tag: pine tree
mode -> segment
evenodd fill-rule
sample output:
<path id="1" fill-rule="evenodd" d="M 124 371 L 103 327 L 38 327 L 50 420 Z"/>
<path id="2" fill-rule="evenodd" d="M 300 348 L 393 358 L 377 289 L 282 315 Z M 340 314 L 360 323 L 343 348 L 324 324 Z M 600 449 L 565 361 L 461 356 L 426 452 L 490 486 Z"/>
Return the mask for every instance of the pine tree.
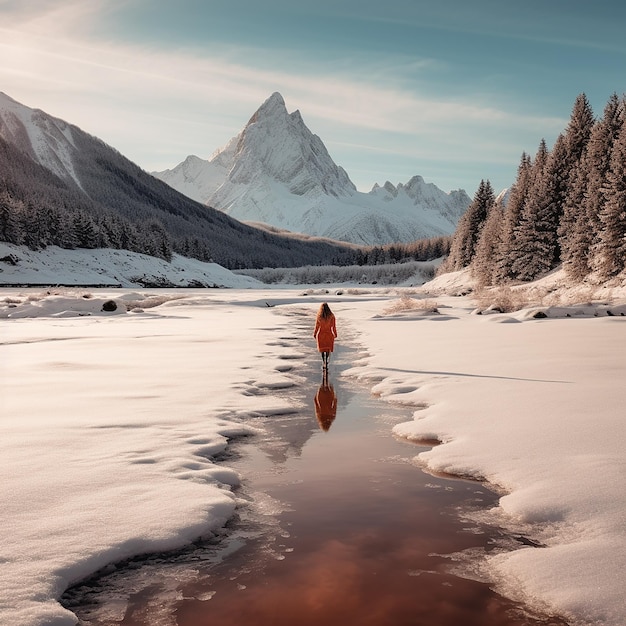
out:
<path id="1" fill-rule="evenodd" d="M 145 240 L 145 244 L 151 255 L 170 261 L 172 257 L 172 246 L 170 238 L 162 223 L 157 220 L 152 220 L 146 225 Z"/>
<path id="2" fill-rule="evenodd" d="M 584 201 L 586 213 L 586 227 L 590 237 L 590 248 L 587 259 L 587 263 L 590 270 L 601 269 L 602 261 L 601 257 L 598 253 L 600 245 L 600 235 L 602 230 L 601 215 L 604 209 L 605 201 L 605 195 L 604 190 L 607 185 L 607 177 L 614 145 L 626 121 L 626 102 L 613 94 L 607 103 L 602 119 L 595 126 L 589 141 L 586 157 L 588 162 L 587 166 L 589 172 L 587 189 Z"/>
<path id="3" fill-rule="evenodd" d="M 495 203 L 495 197 L 491 183 L 482 179 L 472 202 L 459 221 L 453 239 L 449 255 L 445 263 L 445 268 L 441 271 L 454 271 L 462 269 L 470 265 L 475 254 L 477 244 L 480 237 L 482 228 L 487 218 L 489 211 Z"/>
<path id="4" fill-rule="evenodd" d="M 120 231 L 120 249 L 136 252 L 140 252 L 138 243 L 139 239 L 139 235 L 134 224 L 129 223 Z"/>
<path id="5" fill-rule="evenodd" d="M 59 243 L 57 245 L 65 249 L 74 249 L 80 246 L 75 228 L 74 211 L 64 211 L 61 216 L 60 231 L 61 235 Z"/>
<path id="6" fill-rule="evenodd" d="M 560 134 L 553 149 L 543 163 L 538 156 L 533 167 L 532 182 L 527 201 L 522 212 L 518 226 L 515 231 L 516 244 L 519 250 L 512 264 L 512 271 L 517 280 L 530 281 L 552 269 L 558 264 L 560 255 L 557 234 L 562 208 L 562 199 L 566 186 L 565 182 L 564 163 L 567 153 L 565 137 Z"/>
<path id="7" fill-rule="evenodd" d="M 512 263 L 519 254 L 516 243 L 515 232 L 530 191 L 532 179 L 532 162 L 530 156 L 524 152 L 521 157 L 516 180 L 511 190 L 502 218 L 499 246 L 493 259 L 494 267 L 492 273 L 492 279 L 495 284 L 505 282 L 513 278 Z M 537 160 L 544 162 L 547 160 L 547 148 L 544 139 L 540 144 Z"/>
<path id="8" fill-rule="evenodd" d="M 594 123 L 594 114 L 586 96 L 583 92 L 576 99 L 571 115 L 567 130 L 566 129 L 567 154 L 566 165 L 569 173 L 574 169 L 581 159 L 590 137 Z"/>
<path id="9" fill-rule="evenodd" d="M 585 158 L 586 150 L 594 125 L 594 116 L 585 94 L 581 94 L 576 99 L 566 134 L 566 153 L 562 166 L 564 170 L 562 194 L 562 206 L 558 229 L 560 258 L 569 274 L 579 279 L 588 273 L 586 263 L 589 245 L 589 239 L 580 224 L 586 221 L 584 201 L 589 179 L 589 164 Z"/>
<path id="10" fill-rule="evenodd" d="M 98 229 L 100 234 L 101 243 L 105 244 L 98 247 L 108 247 L 114 249 L 119 249 L 119 233 L 116 229 L 115 223 L 110 215 L 103 215 L 98 220 Z"/>
<path id="11" fill-rule="evenodd" d="M 41 243 L 45 245 L 50 245 L 61 246 L 62 244 L 64 232 L 62 214 L 58 208 L 48 207 L 42 210 L 46 220 L 49 237 L 48 241 Z"/>
<path id="12" fill-rule="evenodd" d="M 498 201 L 489 211 L 481 231 L 481 235 L 476 247 L 476 251 L 471 266 L 472 274 L 476 278 L 479 285 L 490 285 L 496 283 L 496 272 L 497 266 L 496 261 L 500 252 L 502 240 L 501 241 L 504 223 L 504 208 L 501 201 Z"/>
<path id="13" fill-rule="evenodd" d="M 626 268 L 626 124 L 621 130 L 612 150 L 606 185 L 603 191 L 605 203 L 600 214 L 601 226 L 598 249 L 598 267 L 601 277 L 609 278 L 618 274 Z"/>
<path id="14" fill-rule="evenodd" d="M 81 211 L 76 211 L 73 220 L 74 231 L 76 238 L 78 247 L 90 249 L 95 249 L 98 245 L 98 232 L 96 224 L 92 217 L 88 214 Z"/>
<path id="15" fill-rule="evenodd" d="M 36 250 L 40 249 L 48 244 L 49 238 L 48 226 L 45 220 L 45 216 L 34 203 L 29 202 L 20 215 L 21 221 L 21 230 L 23 234 L 23 238 L 24 244 L 28 246 L 31 250 Z"/>
<path id="16" fill-rule="evenodd" d="M 20 227 L 19 212 L 19 204 L 11 197 L 6 190 L 0 193 L 0 241 L 18 245 L 22 243 L 22 235 Z"/>
<path id="17" fill-rule="evenodd" d="M 575 171 L 575 175 L 571 181 L 565 203 L 563 217 L 559 226 L 559 238 L 563 267 L 569 276 L 577 280 L 582 280 L 590 271 L 588 259 L 591 242 L 591 234 L 585 204 L 585 198 L 589 183 L 589 169 L 587 159 L 583 159 Z"/>

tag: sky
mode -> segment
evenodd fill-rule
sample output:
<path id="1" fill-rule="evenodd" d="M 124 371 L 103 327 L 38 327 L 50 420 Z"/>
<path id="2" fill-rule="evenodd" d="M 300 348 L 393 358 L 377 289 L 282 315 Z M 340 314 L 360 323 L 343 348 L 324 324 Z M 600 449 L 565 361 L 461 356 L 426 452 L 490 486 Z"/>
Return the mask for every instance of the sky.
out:
<path id="1" fill-rule="evenodd" d="M 626 37 L 626 4 L 612 0 L 529 0 L 514 2 L 507 0 L 318 0 L 308 3 L 283 0 L 85 0 L 0 0 L 0 90 L 23 104 L 61 118 L 104 140 L 148 172 L 172 168 L 192 154 L 206 159 L 241 131 L 256 109 L 276 90 L 283 95 L 288 111 L 299 110 L 308 128 L 322 139 L 334 161 L 345 169 L 359 190 L 367 191 L 376 183 L 399 183 L 419 174 L 445 191 L 462 188 L 472 197 L 482 179 L 489 180 L 497 192 L 513 183 L 523 151 L 534 156 L 542 137 L 550 146 L 566 127 L 576 96 L 585 92 L 597 117 L 601 115 L 610 95 L 626 92 Z"/>

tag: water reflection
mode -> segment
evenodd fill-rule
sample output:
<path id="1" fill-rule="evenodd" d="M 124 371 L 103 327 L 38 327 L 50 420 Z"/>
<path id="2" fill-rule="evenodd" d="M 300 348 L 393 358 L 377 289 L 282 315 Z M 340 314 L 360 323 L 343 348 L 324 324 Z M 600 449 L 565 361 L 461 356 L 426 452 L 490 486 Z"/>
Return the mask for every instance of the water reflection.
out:
<path id="1" fill-rule="evenodd" d="M 339 375 L 334 381 L 340 396 L 325 375 L 314 397 L 314 408 L 319 428 L 332 434 L 313 436 L 317 429 L 309 411 L 317 377 L 300 390 L 307 410 L 283 415 L 260 416 L 262 436 L 252 445 L 243 440 L 230 446 L 237 451 L 226 463 L 245 478 L 239 491 L 239 515 L 229 524 L 227 540 L 224 535 L 175 555 L 159 555 L 114 568 L 112 573 L 83 583 L 64 595 L 64 606 L 71 608 L 85 625 L 98 626 L 244 626 L 355 626 L 567 626 L 557 618 L 535 619 L 525 615 L 518 606 L 496 595 L 487 583 L 456 577 L 450 568 L 455 566 L 457 555 L 477 555 L 511 547 L 499 529 L 490 529 L 459 514 L 496 507 L 499 497 L 475 483 L 438 478 L 423 473 L 409 461 L 416 453 L 414 446 L 390 436 L 391 425 L 410 419 L 411 410 L 382 403 L 366 392 L 347 385 Z M 349 363 L 353 354 L 341 346 L 347 353 L 342 362 Z"/>
<path id="2" fill-rule="evenodd" d="M 328 431 L 336 417 L 337 409 L 337 397 L 332 384 L 329 382 L 327 372 L 324 372 L 324 376 L 316 394 L 314 400 L 315 411 L 317 420 L 320 427 L 323 431 Z"/>

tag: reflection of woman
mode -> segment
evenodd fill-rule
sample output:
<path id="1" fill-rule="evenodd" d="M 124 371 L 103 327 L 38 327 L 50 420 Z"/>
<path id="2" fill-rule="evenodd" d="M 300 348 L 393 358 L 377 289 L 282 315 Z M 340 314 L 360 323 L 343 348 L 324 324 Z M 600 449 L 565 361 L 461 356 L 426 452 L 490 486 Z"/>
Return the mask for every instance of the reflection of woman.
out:
<path id="1" fill-rule="evenodd" d="M 336 416 L 337 406 L 337 397 L 331 384 L 329 384 L 325 378 L 318 390 L 314 400 L 316 416 L 321 429 L 325 431 L 328 431 Z"/>
<path id="2" fill-rule="evenodd" d="M 322 354 L 323 368 L 327 370 L 330 353 L 332 353 L 334 348 L 334 340 L 337 336 L 335 316 L 330 309 L 327 303 L 324 302 L 320 307 L 317 315 L 315 327 L 313 335 L 317 340 L 317 345 L 318 351 Z"/>

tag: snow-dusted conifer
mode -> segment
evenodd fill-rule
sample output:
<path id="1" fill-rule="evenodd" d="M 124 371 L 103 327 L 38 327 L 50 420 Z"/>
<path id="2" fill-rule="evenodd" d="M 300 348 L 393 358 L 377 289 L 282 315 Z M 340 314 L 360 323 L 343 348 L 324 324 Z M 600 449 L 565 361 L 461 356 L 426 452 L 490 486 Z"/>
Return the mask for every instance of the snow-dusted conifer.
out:
<path id="1" fill-rule="evenodd" d="M 624 125 L 613 147 L 606 184 L 604 191 L 605 203 L 600 214 L 601 228 L 599 238 L 597 261 L 600 275 L 605 279 L 614 276 L 626 269 L 626 125 Z"/>
<path id="2" fill-rule="evenodd" d="M 586 260 L 590 244 L 588 233 L 588 225 L 582 226 L 586 221 L 586 211 L 584 202 L 589 176 L 589 165 L 585 155 L 594 124 L 593 112 L 584 93 L 577 97 L 566 133 L 566 143 L 567 149 L 563 167 L 567 178 L 563 176 L 565 184 L 561 191 L 562 197 L 562 213 L 558 226 L 560 256 L 569 274 L 579 279 L 588 273 Z"/>
<path id="3" fill-rule="evenodd" d="M 499 246 L 493 259 L 494 266 L 492 276 L 494 282 L 505 282 L 513 277 L 511 266 L 517 255 L 517 250 L 515 234 L 518 223 L 529 194 L 532 180 L 532 162 L 530 156 L 524 152 L 521 157 L 516 180 L 511 190 L 502 218 Z M 547 148 L 544 139 L 538 148 L 542 156 L 538 155 L 538 159 L 546 161 L 547 157 Z"/>
<path id="4" fill-rule="evenodd" d="M 607 177 L 614 145 L 626 121 L 626 103 L 624 99 L 619 99 L 617 94 L 613 94 L 607 103 L 602 119 L 595 126 L 589 141 L 586 155 L 589 173 L 587 189 L 584 201 L 587 221 L 587 229 L 591 237 L 588 259 L 588 265 L 591 270 L 600 270 L 603 262 L 600 252 L 600 239 L 602 228 L 601 216 L 605 203 L 605 192 L 607 188 Z"/>
<path id="5" fill-rule="evenodd" d="M 112 215 L 104 215 L 99 220 L 99 229 L 102 233 L 102 238 L 107 240 L 108 242 L 107 246 L 118 250 L 121 246 L 121 231 L 124 227 L 116 216 Z"/>
<path id="6" fill-rule="evenodd" d="M 577 97 L 573 107 L 569 123 L 565 134 L 567 142 L 567 166 L 570 171 L 575 168 L 578 163 L 581 159 L 590 137 L 594 123 L 594 115 L 586 95 L 583 93 Z"/>
<path id="7" fill-rule="evenodd" d="M 450 253 L 445 263 L 445 268 L 441 271 L 453 271 L 462 269 L 470 265 L 474 256 L 482 228 L 487 218 L 488 213 L 495 202 L 495 196 L 490 181 L 482 179 L 472 202 L 459 221 L 458 226 L 453 238 Z"/>
<path id="8" fill-rule="evenodd" d="M 95 222 L 91 215 L 81 211 L 77 211 L 74 215 L 73 219 L 74 229 L 78 247 L 90 249 L 95 249 L 98 245 L 98 230 Z"/>
<path id="9" fill-rule="evenodd" d="M 501 248 L 501 240 L 504 223 L 504 208 L 501 201 L 497 201 L 488 211 L 488 215 L 481 230 L 481 234 L 477 244 L 475 254 L 471 266 L 472 273 L 480 285 L 488 285 L 493 284 L 496 280 L 497 259 Z"/>
<path id="10" fill-rule="evenodd" d="M 6 190 L 0 193 L 0 241 L 2 241 L 18 245 L 22 243 L 23 238 L 20 226 L 19 213 L 19 208 L 21 203 L 17 203 L 9 194 Z"/>
<path id="11" fill-rule="evenodd" d="M 47 224 L 45 221 L 45 216 L 33 202 L 28 202 L 25 208 L 20 214 L 21 230 L 23 234 L 23 243 L 28 246 L 31 250 L 37 250 L 49 244 L 49 234 Z"/>
<path id="12" fill-rule="evenodd" d="M 559 228 L 560 253 L 563 267 L 570 277 L 580 280 L 589 273 L 588 257 L 592 239 L 585 204 L 585 197 L 589 182 L 589 171 L 587 161 L 585 157 L 573 173 L 565 202 L 562 219 Z"/>
<path id="13" fill-rule="evenodd" d="M 565 136 L 559 135 L 552 151 L 545 155 L 540 150 L 533 166 L 532 183 L 528 198 L 521 215 L 515 235 L 518 252 L 511 268 L 516 279 L 524 281 L 532 280 L 554 268 L 558 262 L 560 253 L 557 237 L 557 231 L 561 213 L 563 193 L 566 188 L 565 174 L 567 151 Z"/>
<path id="14" fill-rule="evenodd" d="M 172 246 L 170 238 L 166 230 L 161 222 L 157 220 L 151 220 L 146 226 L 143 238 L 143 244 L 147 253 L 171 262 L 172 254 Z"/>

